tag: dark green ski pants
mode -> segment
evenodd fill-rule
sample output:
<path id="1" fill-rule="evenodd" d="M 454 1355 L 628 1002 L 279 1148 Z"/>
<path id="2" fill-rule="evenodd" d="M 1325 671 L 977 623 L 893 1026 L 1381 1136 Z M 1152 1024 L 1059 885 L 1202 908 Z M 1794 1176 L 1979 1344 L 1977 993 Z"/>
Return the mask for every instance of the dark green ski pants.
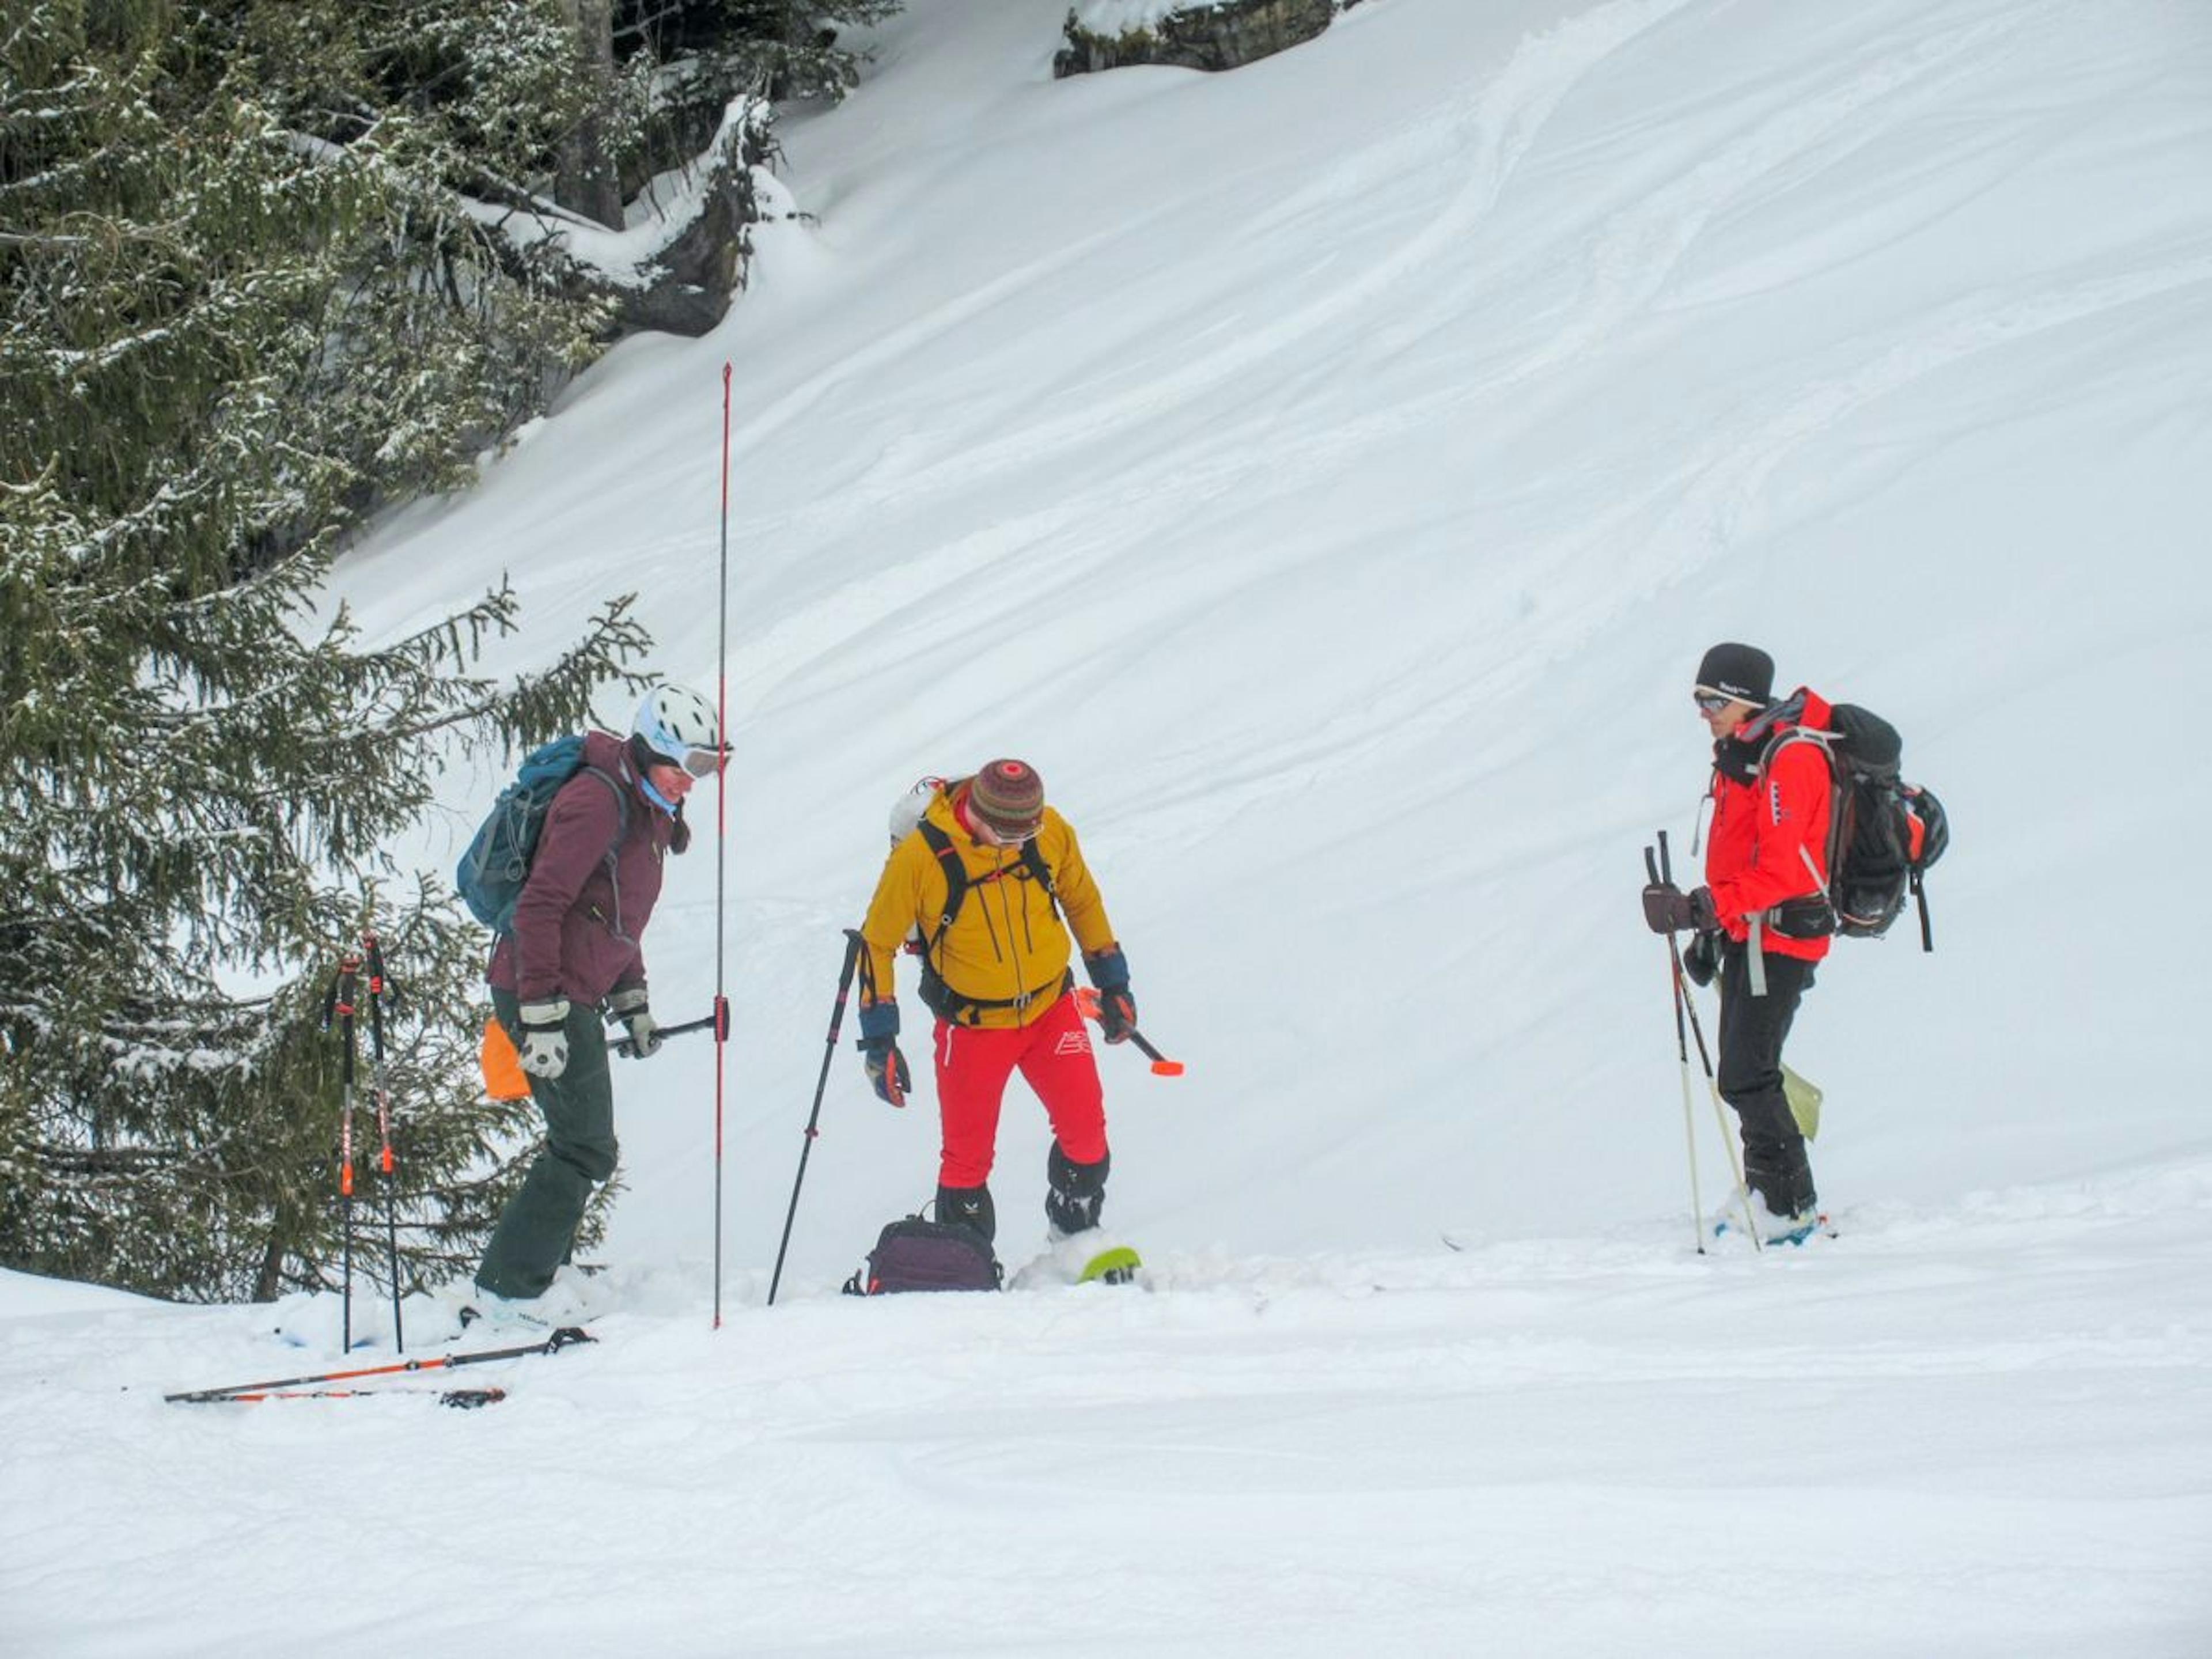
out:
<path id="1" fill-rule="evenodd" d="M 568 1052 L 567 1067 L 558 1078 L 530 1077 L 530 1091 L 547 1125 L 544 1141 L 517 1194 L 507 1203 L 494 1229 L 475 1282 L 494 1294 L 514 1299 L 540 1296 L 568 1257 L 593 1188 L 612 1176 L 617 1159 L 611 1079 L 599 1006 L 573 1001 L 565 1027 Z M 520 1047 L 522 1038 L 518 1000 L 513 994 L 495 988 L 491 993 L 496 1015 Z"/>

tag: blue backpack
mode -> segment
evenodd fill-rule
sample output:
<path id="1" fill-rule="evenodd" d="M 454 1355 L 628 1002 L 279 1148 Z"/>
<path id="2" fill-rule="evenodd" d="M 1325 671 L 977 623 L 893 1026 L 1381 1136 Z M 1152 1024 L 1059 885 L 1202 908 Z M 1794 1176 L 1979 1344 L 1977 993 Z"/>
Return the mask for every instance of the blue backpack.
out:
<path id="1" fill-rule="evenodd" d="M 556 794 L 574 776 L 586 772 L 601 781 L 614 795 L 618 812 L 618 832 L 604 858 L 613 877 L 617 852 L 628 831 L 629 803 L 621 783 L 604 770 L 584 763 L 585 738 L 578 734 L 546 743 L 526 756 L 514 781 L 502 791 L 456 868 L 455 888 L 477 921 L 501 934 L 511 933 L 514 909 L 526 882 L 545 819 Z"/>

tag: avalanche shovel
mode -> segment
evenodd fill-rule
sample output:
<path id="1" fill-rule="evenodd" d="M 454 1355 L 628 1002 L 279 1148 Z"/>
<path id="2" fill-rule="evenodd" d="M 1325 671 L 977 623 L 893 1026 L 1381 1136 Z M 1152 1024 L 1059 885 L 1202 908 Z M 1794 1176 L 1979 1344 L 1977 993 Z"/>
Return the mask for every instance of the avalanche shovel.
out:
<path id="1" fill-rule="evenodd" d="M 1151 1071 L 1155 1076 L 1180 1077 L 1185 1069 L 1182 1062 L 1166 1057 L 1140 1033 L 1132 1027 L 1128 1038 L 1151 1061 Z M 1097 991 L 1090 988 L 1078 988 L 1074 992 L 1080 1014 L 1096 1022 L 1100 1018 L 1100 998 Z"/>

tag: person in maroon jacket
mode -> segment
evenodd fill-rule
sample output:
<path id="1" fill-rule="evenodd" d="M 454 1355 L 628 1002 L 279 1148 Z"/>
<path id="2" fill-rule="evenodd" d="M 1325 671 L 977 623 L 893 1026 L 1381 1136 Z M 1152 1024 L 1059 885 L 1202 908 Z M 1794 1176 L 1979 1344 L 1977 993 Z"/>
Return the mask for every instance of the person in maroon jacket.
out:
<path id="1" fill-rule="evenodd" d="M 665 857 L 689 843 L 681 805 L 697 779 L 718 775 L 726 752 L 714 705 L 688 687 L 660 684 L 645 697 L 627 739 L 600 731 L 586 734 L 584 766 L 553 798 L 509 931 L 496 939 L 487 973 L 495 1013 L 516 1043 L 520 1064 L 547 1127 L 544 1146 L 495 1226 L 474 1281 L 478 1292 L 510 1302 L 541 1297 L 568 1256 L 593 1188 L 611 1176 L 618 1158 L 604 1020 L 623 1025 L 632 1054 L 647 1058 L 659 1048 L 640 944 L 660 891 Z"/>
<path id="2" fill-rule="evenodd" d="M 1685 969 L 1701 985 L 1720 979 L 1717 1089 L 1739 1115 L 1746 1183 L 1768 1212 L 1757 1219 L 1768 1237 L 1802 1237 L 1817 1220 L 1817 1197 L 1807 1147 L 1785 1096 L 1781 1053 L 1800 1004 L 1829 947 L 1834 919 L 1826 897 L 1826 853 L 1832 808 L 1829 763 L 1820 743 L 1785 740 L 1793 731 L 1819 732 L 1828 726 L 1829 705 L 1802 687 L 1778 704 L 1772 700 L 1774 664 L 1768 653 L 1749 645 L 1723 642 L 1705 653 L 1694 685 L 1693 700 L 1714 740 L 1705 884 L 1687 894 L 1663 883 L 1644 890 L 1645 918 L 1655 932 L 1698 930 L 1683 957 Z"/>

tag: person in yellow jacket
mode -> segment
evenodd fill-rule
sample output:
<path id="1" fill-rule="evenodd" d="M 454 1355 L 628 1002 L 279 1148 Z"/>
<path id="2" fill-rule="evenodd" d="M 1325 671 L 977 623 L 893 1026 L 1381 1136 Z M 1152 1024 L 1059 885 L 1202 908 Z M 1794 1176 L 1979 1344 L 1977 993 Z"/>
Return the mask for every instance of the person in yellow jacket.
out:
<path id="1" fill-rule="evenodd" d="M 1097 1227 L 1110 1161 L 1096 1058 L 1073 993 L 1073 960 L 1078 946 L 1100 999 L 1099 1029 L 1109 1043 L 1127 1041 L 1137 1021 L 1127 963 L 1072 827 L 1048 805 L 1036 769 L 1018 759 L 994 759 L 970 778 L 949 782 L 930 797 L 915 828 L 895 842 L 864 921 L 860 1041 L 872 1087 L 888 1103 L 902 1107 L 912 1078 L 896 1042 L 901 1024 L 894 981 L 896 957 L 910 939 L 921 965 L 920 998 L 935 1016 L 933 1054 L 942 1132 L 937 1206 L 939 1219 L 969 1225 L 988 1241 L 995 1237 L 995 1212 L 988 1186 L 1004 1088 L 1017 1067 L 1043 1103 L 1053 1128 L 1045 1212 L 1056 1237 Z"/>

